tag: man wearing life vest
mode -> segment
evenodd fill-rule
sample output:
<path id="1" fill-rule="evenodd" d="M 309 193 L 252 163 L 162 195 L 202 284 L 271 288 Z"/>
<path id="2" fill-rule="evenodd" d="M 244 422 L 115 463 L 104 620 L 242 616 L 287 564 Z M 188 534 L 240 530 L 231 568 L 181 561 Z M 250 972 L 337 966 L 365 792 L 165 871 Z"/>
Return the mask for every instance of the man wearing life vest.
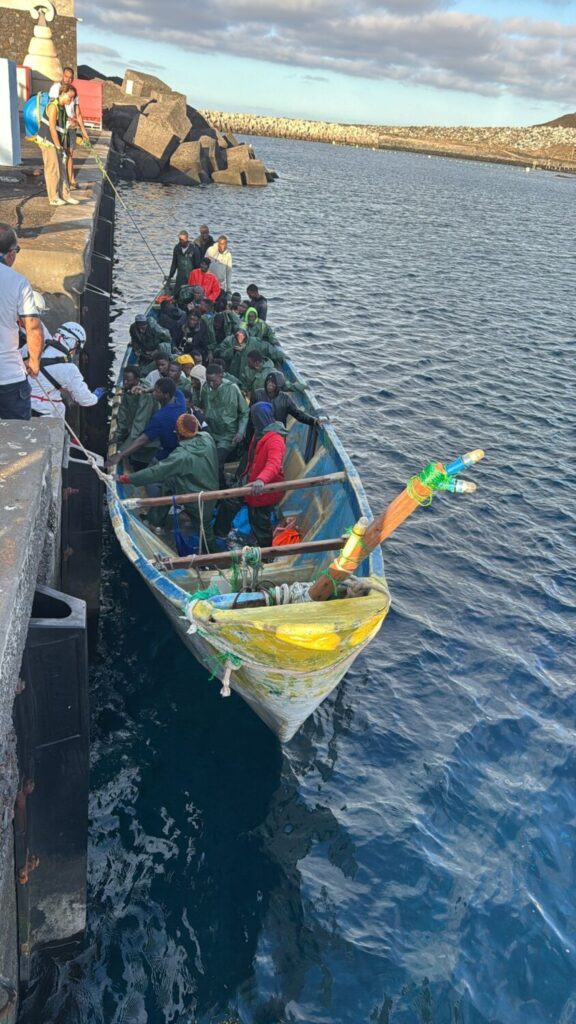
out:
<path id="1" fill-rule="evenodd" d="M 46 340 L 40 363 L 40 372 L 36 378 L 30 378 L 32 415 L 61 416 L 64 420 L 66 411 L 66 400 L 75 402 L 84 407 L 95 405 L 105 392 L 105 388 L 98 388 L 91 392 L 84 380 L 81 372 L 72 360 L 75 353 L 80 351 L 86 340 L 86 334 L 84 328 L 76 322 L 66 322 L 54 332 L 54 335 Z"/>
<path id="2" fill-rule="evenodd" d="M 76 183 L 73 162 L 73 153 L 76 142 L 77 134 L 80 133 L 84 143 L 89 143 L 89 138 L 84 123 L 79 104 L 78 96 L 66 107 L 67 123 L 67 132 L 62 144 L 66 152 L 66 165 L 69 188 L 74 190 L 78 187 Z M 74 78 L 74 71 L 70 66 L 63 68 L 63 75 L 61 81 L 53 83 L 49 91 L 50 99 L 57 98 L 61 90 L 65 91 L 72 85 Z"/>
<path id="3" fill-rule="evenodd" d="M 68 126 L 66 107 L 73 102 L 77 94 L 75 87 L 70 85 L 56 97 L 50 100 L 40 117 L 36 139 L 42 155 L 48 199 L 51 206 L 61 206 L 65 204 L 78 205 L 80 201 L 70 195 L 65 164 Z"/>

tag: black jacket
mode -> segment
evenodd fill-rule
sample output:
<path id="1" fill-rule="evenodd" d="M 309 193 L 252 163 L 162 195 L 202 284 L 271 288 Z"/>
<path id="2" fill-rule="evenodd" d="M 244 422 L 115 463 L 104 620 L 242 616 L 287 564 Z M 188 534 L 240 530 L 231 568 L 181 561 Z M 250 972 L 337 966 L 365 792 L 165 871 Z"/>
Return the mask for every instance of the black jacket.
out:
<path id="1" fill-rule="evenodd" d="M 248 301 L 251 307 L 256 309 L 260 320 L 266 321 L 267 317 L 267 313 L 268 303 L 266 299 L 261 293 L 258 298 L 254 301 Z"/>
<path id="2" fill-rule="evenodd" d="M 274 419 L 286 425 L 288 415 L 293 416 L 297 420 L 305 424 L 311 425 L 315 422 L 315 418 L 311 416 L 298 407 L 289 394 L 281 390 L 274 399 L 270 400 L 264 388 L 254 391 L 251 400 L 252 405 L 258 402 L 271 402 L 273 409 Z"/>
<path id="3" fill-rule="evenodd" d="M 195 257 L 195 247 L 193 243 L 189 243 L 185 250 L 183 250 L 179 242 L 174 248 L 172 261 L 168 277 L 172 278 L 178 269 L 178 260 L 181 255 L 189 256 L 193 261 Z"/>

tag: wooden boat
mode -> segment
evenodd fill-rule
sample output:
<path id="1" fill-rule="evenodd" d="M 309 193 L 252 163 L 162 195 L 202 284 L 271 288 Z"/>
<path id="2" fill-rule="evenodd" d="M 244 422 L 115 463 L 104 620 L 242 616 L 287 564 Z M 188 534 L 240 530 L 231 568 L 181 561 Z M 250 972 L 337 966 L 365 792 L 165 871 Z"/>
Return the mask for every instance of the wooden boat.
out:
<path id="1" fill-rule="evenodd" d="M 287 552 L 262 566 L 256 592 L 230 593 L 232 572 L 190 564 L 177 558 L 169 533 L 161 537 L 147 527 L 133 498 L 144 491 L 118 484 L 116 491 L 109 489 L 109 508 L 114 529 L 122 549 L 149 586 L 181 638 L 201 664 L 223 682 L 223 696 L 233 688 L 283 742 L 287 742 L 335 687 L 380 628 L 391 604 L 379 545 L 359 566 L 358 575 L 366 585 L 357 596 L 340 596 L 323 603 L 293 603 L 254 608 L 263 590 L 279 596 L 295 584 L 311 582 L 331 559 L 323 550 Z M 362 516 L 373 519 L 362 483 L 333 426 L 328 421 L 321 428 L 313 457 L 304 461 L 309 427 L 289 418 L 285 467 L 286 481 L 322 479 L 315 485 L 287 492 L 280 507 L 295 513 L 304 544 L 342 537 Z M 320 408 L 308 387 L 294 398 L 310 414 L 320 416 Z M 128 347 L 113 402 L 112 428 L 121 398 L 121 377 L 124 366 L 135 358 Z M 288 381 L 299 381 L 294 365 L 289 360 L 281 367 Z"/>

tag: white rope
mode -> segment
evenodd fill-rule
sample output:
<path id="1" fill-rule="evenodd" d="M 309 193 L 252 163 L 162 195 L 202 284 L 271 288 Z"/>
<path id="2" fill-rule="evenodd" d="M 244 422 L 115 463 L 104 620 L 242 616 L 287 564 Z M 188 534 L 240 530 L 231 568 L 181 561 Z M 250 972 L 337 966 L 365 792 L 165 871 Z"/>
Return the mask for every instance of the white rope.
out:
<path id="1" fill-rule="evenodd" d="M 198 503 L 200 522 L 200 528 L 199 547 L 198 554 L 201 554 L 203 550 L 203 545 L 205 553 L 209 552 L 209 548 L 204 525 L 204 491 L 199 491 Z"/>
<path id="2" fill-rule="evenodd" d="M 222 681 L 222 687 L 220 691 L 220 696 L 225 697 L 230 697 L 231 693 L 230 684 L 230 680 L 233 669 L 233 666 L 229 660 L 226 664 L 225 672 Z"/>
<path id="3" fill-rule="evenodd" d="M 111 475 L 103 472 L 98 465 L 91 452 L 86 449 L 68 422 L 64 418 L 63 422 L 65 428 L 86 457 L 89 464 L 101 481 L 108 487 L 112 489 L 116 496 L 116 484 Z M 56 404 L 47 392 L 38 376 L 34 379 L 56 412 L 60 420 L 62 418 Z"/>

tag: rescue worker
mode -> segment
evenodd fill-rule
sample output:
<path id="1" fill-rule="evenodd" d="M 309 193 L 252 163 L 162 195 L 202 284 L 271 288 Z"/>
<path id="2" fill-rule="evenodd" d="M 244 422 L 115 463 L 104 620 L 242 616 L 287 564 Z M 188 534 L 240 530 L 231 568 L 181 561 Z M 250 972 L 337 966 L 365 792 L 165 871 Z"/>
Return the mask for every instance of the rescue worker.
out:
<path id="1" fill-rule="evenodd" d="M 253 403 L 264 401 L 271 402 L 275 419 L 286 425 L 288 415 L 305 424 L 319 426 L 321 422 L 297 406 L 290 395 L 284 390 L 286 386 L 286 379 L 283 373 L 277 369 L 267 374 L 262 388 L 254 389 L 252 399 Z"/>
<path id="2" fill-rule="evenodd" d="M 240 379 L 242 391 L 249 399 L 254 391 L 263 387 L 266 379 L 274 370 L 274 363 L 269 359 L 264 357 L 262 353 L 257 349 L 252 348 L 248 352 L 246 358 L 246 365 Z"/>
<path id="3" fill-rule="evenodd" d="M 40 361 L 40 371 L 37 377 L 30 377 L 32 416 L 59 416 L 65 418 L 67 404 L 74 402 L 83 407 L 94 406 L 106 392 L 106 387 L 98 387 L 92 392 L 88 387 L 78 366 L 72 361 L 74 356 L 80 352 L 86 340 L 86 333 L 83 327 L 75 322 L 66 322 L 54 332 L 54 335 L 46 340 Z M 27 347 L 22 350 L 23 358 L 27 358 Z"/>
<path id="4" fill-rule="evenodd" d="M 187 283 L 190 272 L 194 269 L 195 264 L 194 259 L 194 246 L 189 239 L 189 235 L 187 231 L 180 231 L 178 238 L 178 243 L 174 246 L 172 261 L 169 272 L 166 279 L 167 284 L 176 275 L 174 283 L 174 295 L 178 299 L 181 287 Z"/>
<path id="5" fill-rule="evenodd" d="M 248 297 L 250 307 L 255 309 L 261 321 L 266 321 L 268 305 L 267 299 L 259 292 L 259 287 L 255 284 L 250 284 L 246 290 Z"/>
<path id="6" fill-rule="evenodd" d="M 66 152 L 65 146 L 67 138 L 68 125 L 66 107 L 71 104 L 77 95 L 76 89 L 71 84 L 63 91 L 57 97 L 50 99 L 39 121 L 36 139 L 42 156 L 46 186 L 50 206 L 61 206 L 65 204 L 78 205 L 80 201 L 70 195 L 65 164 Z"/>
<path id="7" fill-rule="evenodd" d="M 286 358 L 285 354 L 278 344 L 273 330 L 267 323 L 260 319 L 257 310 L 253 307 L 248 307 L 245 312 L 243 318 L 243 324 L 247 331 L 249 340 L 254 342 L 263 353 L 271 358 L 275 365 L 282 363 Z"/>
<path id="8" fill-rule="evenodd" d="M 201 260 L 199 268 L 192 270 L 187 281 L 188 285 L 193 287 L 197 285 L 201 287 L 206 298 L 215 301 L 221 295 L 221 286 L 217 277 L 210 271 L 211 261 L 206 257 Z"/>
<path id="9" fill-rule="evenodd" d="M 219 481 L 218 460 L 215 442 L 211 435 L 200 431 L 199 421 L 193 414 L 183 414 L 178 417 L 175 427 L 179 443 L 164 460 L 139 471 L 122 474 L 119 478 L 119 482 L 136 486 L 162 485 L 162 493 L 166 495 L 218 490 Z M 212 525 L 213 513 L 216 501 L 202 503 L 202 525 L 209 550 L 216 550 Z M 200 508 L 197 502 L 184 505 L 184 511 L 191 520 L 195 531 L 201 536 Z M 157 527 L 164 523 L 170 506 L 150 508 L 148 515 L 149 524 Z"/>
<path id="10" fill-rule="evenodd" d="M 206 382 L 201 388 L 199 402 L 209 431 L 215 440 L 218 456 L 220 483 L 224 486 L 224 465 L 236 448 L 244 438 L 248 421 L 248 406 L 239 388 L 231 382 L 224 380 L 222 367 L 212 362 L 206 370 Z"/>
<path id="11" fill-rule="evenodd" d="M 168 456 L 176 446 L 177 440 L 175 429 L 176 421 L 179 415 L 186 411 L 186 405 L 184 396 L 171 379 L 161 378 L 155 383 L 152 394 L 159 407 L 154 413 L 141 434 L 109 459 L 108 466 L 114 467 L 123 459 L 148 445 L 150 441 L 159 440 L 159 447 L 156 453 L 156 459 L 160 461 Z"/>
<path id="12" fill-rule="evenodd" d="M 284 497 L 284 492 L 261 493 L 266 484 L 284 481 L 283 462 L 286 449 L 286 428 L 280 423 L 275 421 L 271 404 L 263 401 L 252 406 L 250 410 L 250 418 L 254 431 L 254 435 L 250 444 L 246 473 L 246 483 L 251 485 L 251 494 L 247 495 L 243 502 L 239 498 L 226 499 L 220 503 L 215 525 L 215 536 L 222 538 L 227 536 L 235 516 L 244 503 L 247 505 L 249 522 L 259 547 L 268 547 L 272 545 L 273 529 L 272 515 L 275 507 Z"/>
<path id="13" fill-rule="evenodd" d="M 134 366 L 129 365 L 125 369 L 123 375 L 123 392 L 117 414 L 115 429 L 110 439 L 118 446 L 126 446 L 142 434 L 158 407 L 151 390 L 144 389 L 137 370 Z M 154 456 L 158 446 L 157 439 L 139 450 L 137 459 L 131 459 L 131 465 L 136 469 L 144 468 Z"/>

